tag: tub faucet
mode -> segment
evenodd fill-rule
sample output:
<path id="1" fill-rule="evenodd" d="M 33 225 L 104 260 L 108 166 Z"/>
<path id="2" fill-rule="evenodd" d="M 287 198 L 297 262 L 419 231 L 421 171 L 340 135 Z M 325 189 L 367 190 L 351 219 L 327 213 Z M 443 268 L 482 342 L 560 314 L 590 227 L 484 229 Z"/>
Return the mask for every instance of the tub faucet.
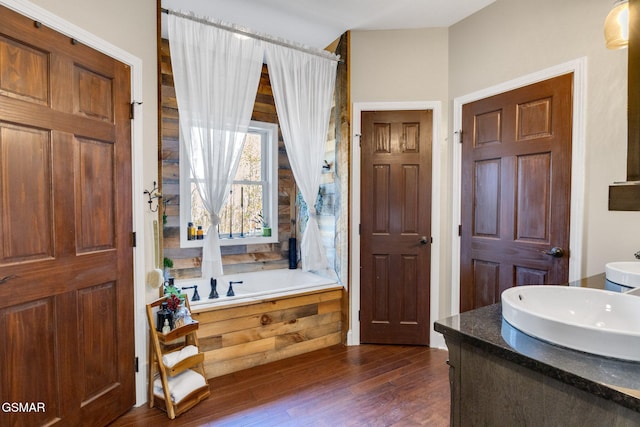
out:
<path id="1" fill-rule="evenodd" d="M 231 296 L 235 296 L 235 294 L 233 288 L 233 284 L 241 284 L 244 282 L 242 281 L 230 281 L 229 283 L 229 287 L 226 295 L 229 297 Z"/>
<path id="2" fill-rule="evenodd" d="M 219 298 L 219 295 L 216 288 L 217 288 L 217 279 L 212 278 L 210 279 L 211 291 L 208 298 L 211 299 Z"/>
<path id="3" fill-rule="evenodd" d="M 639 251 L 634 254 L 634 255 L 636 259 L 640 259 L 640 251 Z"/>
<path id="4" fill-rule="evenodd" d="M 194 291 L 191 301 L 199 301 L 200 299 L 200 297 L 197 290 L 197 285 L 193 285 L 195 286 L 182 287 L 182 290 L 189 289 L 194 289 Z"/>

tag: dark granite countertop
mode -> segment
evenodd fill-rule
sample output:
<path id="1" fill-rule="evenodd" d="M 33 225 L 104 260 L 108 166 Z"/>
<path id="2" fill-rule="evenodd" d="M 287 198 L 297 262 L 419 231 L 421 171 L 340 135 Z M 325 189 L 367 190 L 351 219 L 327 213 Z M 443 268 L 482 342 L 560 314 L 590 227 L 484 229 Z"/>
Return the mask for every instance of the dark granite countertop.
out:
<path id="1" fill-rule="evenodd" d="M 594 355 L 557 346 L 531 337 L 510 326 L 502 317 L 502 307 L 499 303 L 436 321 L 434 326 L 436 331 L 469 343 L 499 357 L 548 376 L 634 410 L 640 413 L 640 363 L 625 361 Z M 578 286 L 594 288 L 604 288 L 604 273 L 572 284 Z"/>

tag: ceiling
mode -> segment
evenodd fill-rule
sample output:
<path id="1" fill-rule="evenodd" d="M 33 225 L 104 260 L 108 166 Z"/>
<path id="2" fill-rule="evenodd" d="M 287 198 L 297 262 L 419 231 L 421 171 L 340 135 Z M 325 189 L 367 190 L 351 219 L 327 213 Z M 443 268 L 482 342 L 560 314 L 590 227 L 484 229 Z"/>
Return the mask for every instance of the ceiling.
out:
<path id="1" fill-rule="evenodd" d="M 321 49 L 326 47 L 348 30 L 383 30 L 440 27 L 448 27 L 494 2 L 496 0 L 161 0 L 162 8 L 192 12 L 201 17 L 206 17 L 245 27 L 251 30 Z M 163 23 L 163 37 L 166 37 L 166 24 Z"/>

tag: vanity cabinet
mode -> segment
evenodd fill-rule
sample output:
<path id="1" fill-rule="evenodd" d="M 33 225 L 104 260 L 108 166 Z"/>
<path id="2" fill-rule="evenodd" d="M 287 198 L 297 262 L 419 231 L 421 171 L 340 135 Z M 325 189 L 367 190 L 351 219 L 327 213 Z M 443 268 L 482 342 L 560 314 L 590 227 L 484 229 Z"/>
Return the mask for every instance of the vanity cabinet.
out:
<path id="1" fill-rule="evenodd" d="M 502 305 L 498 303 L 436 321 L 434 328 L 443 335 L 449 351 L 449 375 L 451 395 L 451 427 L 487 426 L 640 426 L 640 363 L 620 360 L 589 354 L 550 344 L 522 333 L 502 319 Z M 570 285 L 605 289 L 605 275 L 601 274 L 575 282 Z"/>
<path id="2" fill-rule="evenodd" d="M 451 427 L 474 426 L 628 426 L 640 426 L 640 413 L 625 407 L 616 402 L 567 384 L 550 376 L 513 362 L 450 335 L 444 334 L 449 352 L 449 375 L 451 391 Z"/>

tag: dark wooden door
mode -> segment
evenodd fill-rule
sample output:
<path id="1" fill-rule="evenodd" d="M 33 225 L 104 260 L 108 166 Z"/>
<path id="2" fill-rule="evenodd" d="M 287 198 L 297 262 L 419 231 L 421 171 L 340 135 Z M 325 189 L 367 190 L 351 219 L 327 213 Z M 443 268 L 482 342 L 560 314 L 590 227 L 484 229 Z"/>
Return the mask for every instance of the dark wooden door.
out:
<path id="1" fill-rule="evenodd" d="M 131 181 L 130 70 L 127 66 L 0 6 L 0 343 L 0 400 L 5 405 L 22 403 L 28 406 L 4 406 L 0 412 L 0 426 L 105 425 L 132 406 L 135 401 L 134 378 L 133 275 Z"/>
<path id="2" fill-rule="evenodd" d="M 513 286 L 532 284 L 559 284 L 568 282 L 572 117 L 572 73 L 474 102 L 463 106 L 462 181 L 462 202 L 460 311 L 464 311 L 498 302 L 502 291 Z"/>
<path id="3" fill-rule="evenodd" d="M 362 113 L 361 160 L 362 179 L 361 186 L 361 297 L 360 305 L 361 343 L 409 344 L 428 345 L 430 326 L 429 302 L 430 298 L 431 214 L 431 177 L 432 111 L 377 111 Z"/>

